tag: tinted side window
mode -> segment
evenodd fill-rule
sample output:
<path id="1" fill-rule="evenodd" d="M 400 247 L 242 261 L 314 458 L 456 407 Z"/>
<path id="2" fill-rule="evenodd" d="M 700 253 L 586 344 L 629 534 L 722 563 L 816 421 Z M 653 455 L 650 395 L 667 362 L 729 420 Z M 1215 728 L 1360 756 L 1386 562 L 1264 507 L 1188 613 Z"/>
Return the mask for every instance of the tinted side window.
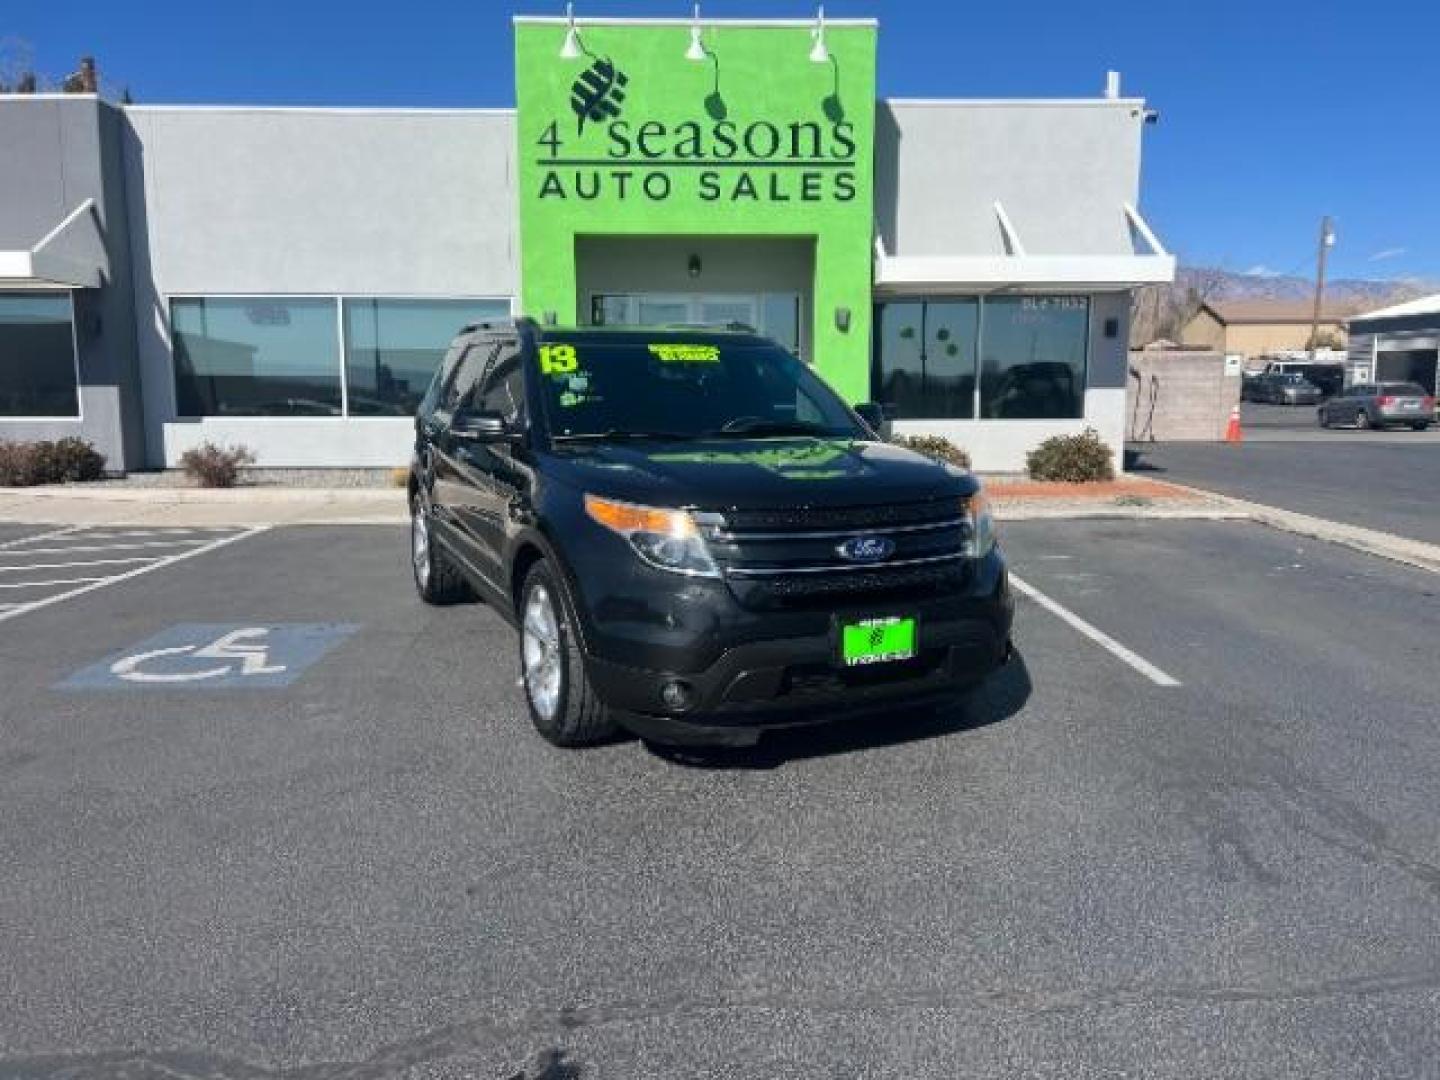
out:
<path id="1" fill-rule="evenodd" d="M 477 391 L 474 408 L 480 411 L 499 413 L 511 424 L 518 424 L 526 415 L 525 404 L 524 375 L 522 363 L 523 352 L 516 341 L 511 340 L 500 344 Z"/>
<path id="2" fill-rule="evenodd" d="M 433 413 L 439 405 L 444 388 L 448 383 L 465 348 L 463 342 L 457 340 L 448 349 L 430 384 L 418 410 L 423 416 Z"/>
<path id="3" fill-rule="evenodd" d="M 471 344 L 466 350 L 454 375 L 442 393 L 439 411 L 451 415 L 468 402 L 475 387 L 483 376 L 487 363 L 495 350 L 493 341 L 479 341 Z"/>

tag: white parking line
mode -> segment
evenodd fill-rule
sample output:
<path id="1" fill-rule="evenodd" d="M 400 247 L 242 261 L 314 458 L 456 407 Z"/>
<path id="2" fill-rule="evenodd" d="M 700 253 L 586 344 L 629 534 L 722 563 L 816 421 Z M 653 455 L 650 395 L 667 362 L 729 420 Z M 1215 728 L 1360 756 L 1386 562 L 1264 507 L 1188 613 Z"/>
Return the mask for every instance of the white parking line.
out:
<path id="1" fill-rule="evenodd" d="M 118 558 L 50 563 L 15 565 L 6 564 L 0 566 L 0 573 L 9 572 L 21 572 L 29 570 L 70 568 L 77 567 L 136 563 L 153 561 L 163 556 L 156 555 Z M 16 556 L 25 552 L 15 552 Z"/>
<path id="2" fill-rule="evenodd" d="M 1128 648 L 1011 572 L 1009 581 L 1017 591 L 1031 599 L 1156 684 L 1163 687 L 1178 687 L 1182 685 L 1179 681 Z"/>
<path id="3" fill-rule="evenodd" d="M 0 623 L 20 616 L 150 572 L 155 571 L 215 550 L 219 548 L 268 531 L 271 526 L 256 526 L 220 537 L 198 547 L 163 557 L 147 564 L 110 577 L 103 578 L 45 598 L 14 606 L 6 610 L 0 610 Z"/>
<path id="4" fill-rule="evenodd" d="M 230 532 L 236 531 L 234 527 L 195 528 L 189 527 L 165 527 L 144 529 L 121 529 L 105 528 L 93 530 L 86 533 L 86 538 L 101 539 L 119 539 L 176 537 L 211 538 L 210 534 Z"/>
<path id="5" fill-rule="evenodd" d="M 16 538 L 0 543 L 0 550 L 10 549 L 25 543 L 49 539 L 74 533 L 84 528 L 84 525 L 76 525 Z"/>
<path id="6" fill-rule="evenodd" d="M 78 545 L 56 548 L 33 548 L 12 550 L 10 554 L 64 554 L 72 552 L 89 552 L 113 550 L 142 550 L 156 548 L 179 547 L 205 542 L 203 538 L 196 537 L 182 540 L 152 541 L 140 541 L 129 543 L 124 543 L 89 545 Z"/>
<path id="7" fill-rule="evenodd" d="M 0 589 L 18 589 L 77 584 L 99 581 L 106 579 L 93 577 L 21 582 L 15 583 L 6 583 L 0 584 Z"/>

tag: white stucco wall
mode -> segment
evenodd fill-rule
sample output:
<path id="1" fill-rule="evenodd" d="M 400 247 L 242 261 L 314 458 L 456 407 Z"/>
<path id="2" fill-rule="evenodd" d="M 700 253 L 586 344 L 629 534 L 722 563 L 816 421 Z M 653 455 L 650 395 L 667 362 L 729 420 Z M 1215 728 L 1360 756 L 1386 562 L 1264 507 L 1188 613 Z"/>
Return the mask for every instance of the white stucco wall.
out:
<path id="1" fill-rule="evenodd" d="M 128 205 L 137 274 L 136 312 L 147 424 L 147 457 L 151 465 L 174 466 L 185 449 L 207 440 L 245 443 L 256 450 L 260 464 L 278 466 L 393 465 L 405 462 L 413 430 L 408 420 L 369 418 L 178 418 L 167 315 L 169 298 L 190 295 L 285 295 L 512 298 L 518 293 L 513 111 L 135 107 L 127 110 L 132 132 L 125 156 Z"/>

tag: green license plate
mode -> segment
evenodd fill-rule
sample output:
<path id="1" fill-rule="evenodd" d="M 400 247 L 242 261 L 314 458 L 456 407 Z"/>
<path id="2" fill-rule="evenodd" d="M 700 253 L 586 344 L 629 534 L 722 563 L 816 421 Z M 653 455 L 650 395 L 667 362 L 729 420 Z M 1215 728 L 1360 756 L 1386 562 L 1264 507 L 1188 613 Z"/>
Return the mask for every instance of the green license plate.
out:
<path id="1" fill-rule="evenodd" d="M 841 625 L 841 658 L 845 666 L 851 667 L 906 660 L 915 657 L 917 649 L 917 624 L 914 618 L 893 616 L 867 619 Z"/>

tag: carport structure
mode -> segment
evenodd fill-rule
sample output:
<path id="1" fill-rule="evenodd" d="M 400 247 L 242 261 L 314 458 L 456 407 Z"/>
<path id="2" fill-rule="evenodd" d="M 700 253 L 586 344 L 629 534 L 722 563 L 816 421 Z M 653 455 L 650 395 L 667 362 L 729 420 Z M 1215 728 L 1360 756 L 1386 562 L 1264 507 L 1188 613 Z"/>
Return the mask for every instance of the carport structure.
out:
<path id="1" fill-rule="evenodd" d="M 1414 382 L 1424 387 L 1429 394 L 1435 395 L 1440 374 L 1440 292 L 1431 295 L 1357 316 L 1349 321 L 1349 364 L 1351 376 L 1356 381 L 1393 382 Z"/>

